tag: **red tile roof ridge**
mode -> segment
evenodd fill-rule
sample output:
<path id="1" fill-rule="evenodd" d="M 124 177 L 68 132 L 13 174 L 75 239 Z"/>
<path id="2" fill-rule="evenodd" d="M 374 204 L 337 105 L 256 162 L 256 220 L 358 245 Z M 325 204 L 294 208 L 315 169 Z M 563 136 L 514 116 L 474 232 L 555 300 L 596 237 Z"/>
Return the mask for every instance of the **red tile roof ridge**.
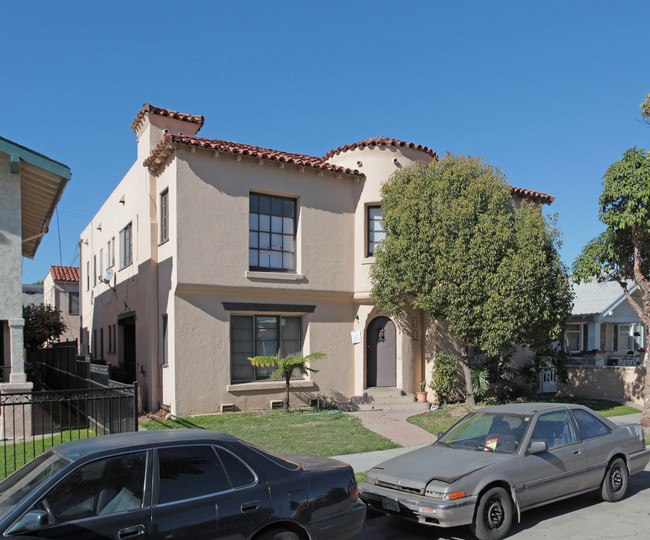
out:
<path id="1" fill-rule="evenodd" d="M 166 150 L 174 143 L 184 144 L 225 152 L 292 164 L 354 176 L 365 176 L 357 170 L 336 165 L 329 163 L 323 158 L 301 154 L 276 150 L 239 143 L 223 140 L 206 138 L 182 134 L 174 134 L 166 132 L 163 138 L 143 164 L 153 172 L 159 167 L 163 160 L 159 159 L 167 155 Z"/>
<path id="2" fill-rule="evenodd" d="M 138 113 L 131 125 L 131 129 L 135 131 L 137 127 L 147 113 L 154 114 L 197 124 L 199 125 L 197 131 L 200 130 L 204 123 L 204 117 L 201 115 L 192 115 L 158 107 L 145 103 L 142 108 Z"/>
<path id="3" fill-rule="evenodd" d="M 336 155 L 346 151 L 367 147 L 376 146 L 397 146 L 406 147 L 422 151 L 430 155 L 436 159 L 438 158 L 437 154 L 432 150 L 425 146 L 417 144 L 386 137 L 375 137 L 372 138 L 349 144 L 331 150 L 323 156 L 323 159 L 328 159 Z"/>
<path id="4" fill-rule="evenodd" d="M 55 281 L 79 282 L 79 267 L 64 266 L 50 265 L 50 272 L 54 280 Z"/>
<path id="5" fill-rule="evenodd" d="M 555 197 L 551 195 L 542 192 L 511 186 L 509 186 L 512 192 L 521 196 L 527 198 L 537 199 L 546 204 L 550 204 L 554 201 Z"/>

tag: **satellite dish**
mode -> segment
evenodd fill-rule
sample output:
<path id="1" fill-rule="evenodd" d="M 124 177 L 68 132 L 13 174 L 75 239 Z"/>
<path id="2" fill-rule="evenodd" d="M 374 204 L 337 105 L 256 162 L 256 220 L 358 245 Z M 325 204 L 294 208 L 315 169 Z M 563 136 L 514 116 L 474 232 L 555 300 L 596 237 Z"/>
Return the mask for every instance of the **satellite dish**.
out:
<path id="1" fill-rule="evenodd" d="M 101 279 L 104 283 L 110 283 L 111 279 L 113 278 L 114 272 L 112 268 L 108 268 L 104 274 Z"/>

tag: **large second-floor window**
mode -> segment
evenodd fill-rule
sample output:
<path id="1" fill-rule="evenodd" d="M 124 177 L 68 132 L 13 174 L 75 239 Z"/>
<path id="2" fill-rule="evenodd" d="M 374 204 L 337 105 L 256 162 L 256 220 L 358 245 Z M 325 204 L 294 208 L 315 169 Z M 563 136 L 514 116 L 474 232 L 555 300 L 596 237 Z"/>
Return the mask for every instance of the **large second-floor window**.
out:
<path id="1" fill-rule="evenodd" d="M 296 200 L 284 197 L 251 193 L 249 211 L 249 269 L 265 271 L 295 271 L 295 261 Z"/>
<path id="2" fill-rule="evenodd" d="M 302 341 L 301 316 L 253 315 L 232 315 L 231 320 L 231 379 L 233 383 L 240 382 L 246 382 L 269 379 L 273 369 L 272 367 L 253 367 L 247 358 L 257 356 L 265 356 L 284 357 L 294 354 L 299 354 L 302 348 Z"/>
<path id="3" fill-rule="evenodd" d="M 371 257 L 376 256 L 378 245 L 384 239 L 386 235 L 383 228 L 382 214 L 382 210 L 381 206 L 368 206 L 367 211 L 367 239 L 368 239 L 366 256 Z"/>
<path id="4" fill-rule="evenodd" d="M 120 268 L 123 268 L 133 263 L 132 256 L 132 223 L 129 223 L 125 228 L 120 231 Z"/>
<path id="5" fill-rule="evenodd" d="M 169 214 L 168 206 L 169 200 L 169 192 L 170 191 L 166 190 L 161 193 L 160 198 L 160 243 L 166 242 L 169 238 L 169 230 L 168 226 Z"/>

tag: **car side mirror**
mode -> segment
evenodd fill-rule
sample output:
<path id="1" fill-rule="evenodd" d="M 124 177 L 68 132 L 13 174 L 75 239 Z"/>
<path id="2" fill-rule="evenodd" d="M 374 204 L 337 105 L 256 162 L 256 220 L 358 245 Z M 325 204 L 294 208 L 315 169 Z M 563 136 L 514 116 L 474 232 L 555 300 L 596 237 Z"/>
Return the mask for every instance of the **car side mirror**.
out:
<path id="1" fill-rule="evenodd" d="M 49 525 L 48 514 L 44 510 L 38 509 L 32 509 L 24 515 L 7 530 L 7 534 L 13 534 L 40 530 L 45 528 Z"/>
<path id="2" fill-rule="evenodd" d="M 529 446 L 528 453 L 532 455 L 539 454 L 548 451 L 548 445 L 546 441 L 532 441 Z"/>

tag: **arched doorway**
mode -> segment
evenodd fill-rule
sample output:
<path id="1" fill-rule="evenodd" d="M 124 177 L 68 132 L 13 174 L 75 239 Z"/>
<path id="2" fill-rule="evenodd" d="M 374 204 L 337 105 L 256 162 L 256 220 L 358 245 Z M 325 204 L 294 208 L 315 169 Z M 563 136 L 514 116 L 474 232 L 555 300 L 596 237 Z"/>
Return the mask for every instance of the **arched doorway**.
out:
<path id="1" fill-rule="evenodd" d="M 392 387 L 396 386 L 396 329 L 394 323 L 387 317 L 380 316 L 374 319 L 369 324 L 366 332 L 367 362 L 367 387 Z"/>

